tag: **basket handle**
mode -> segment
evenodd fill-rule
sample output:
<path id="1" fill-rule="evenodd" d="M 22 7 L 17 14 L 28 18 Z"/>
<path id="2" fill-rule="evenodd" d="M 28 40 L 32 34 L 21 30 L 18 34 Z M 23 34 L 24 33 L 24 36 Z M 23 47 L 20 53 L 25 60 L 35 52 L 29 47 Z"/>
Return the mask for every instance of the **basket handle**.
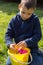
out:
<path id="1" fill-rule="evenodd" d="M 18 60 L 11 55 L 13 59 L 14 59 L 18 62 L 22 64 L 30 64 L 31 63 L 33 59 L 31 53 L 30 56 L 31 61 L 27 62 L 23 62 L 19 60 Z"/>

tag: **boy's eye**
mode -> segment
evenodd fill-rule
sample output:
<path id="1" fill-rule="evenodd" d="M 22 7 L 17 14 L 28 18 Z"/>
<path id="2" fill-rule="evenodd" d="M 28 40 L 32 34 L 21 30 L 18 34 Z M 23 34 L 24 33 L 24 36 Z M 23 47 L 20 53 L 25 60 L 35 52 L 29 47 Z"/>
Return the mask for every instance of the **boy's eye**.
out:
<path id="1" fill-rule="evenodd" d="M 24 12 L 20 12 L 24 14 L 26 13 Z M 31 15 L 31 13 L 28 13 L 28 15 Z"/>
<path id="2" fill-rule="evenodd" d="M 31 13 L 28 13 L 28 15 L 31 15 Z"/>
<path id="3" fill-rule="evenodd" d="M 20 12 L 24 14 L 26 13 L 24 12 Z"/>

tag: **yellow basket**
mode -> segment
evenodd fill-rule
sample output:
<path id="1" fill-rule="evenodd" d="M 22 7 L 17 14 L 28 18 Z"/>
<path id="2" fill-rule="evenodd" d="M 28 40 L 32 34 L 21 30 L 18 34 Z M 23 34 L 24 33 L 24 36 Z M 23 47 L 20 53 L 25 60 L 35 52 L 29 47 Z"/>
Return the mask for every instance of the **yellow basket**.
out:
<path id="1" fill-rule="evenodd" d="M 28 50 L 28 52 L 24 54 L 19 54 L 21 53 L 16 54 L 11 52 L 11 50 L 8 50 L 8 54 L 9 54 L 12 65 L 27 65 L 31 63 L 32 62 L 32 57 L 30 53 L 30 49 L 26 48 L 24 49 Z M 29 58 L 29 54 L 31 58 L 31 61 L 29 62 L 28 63 Z"/>

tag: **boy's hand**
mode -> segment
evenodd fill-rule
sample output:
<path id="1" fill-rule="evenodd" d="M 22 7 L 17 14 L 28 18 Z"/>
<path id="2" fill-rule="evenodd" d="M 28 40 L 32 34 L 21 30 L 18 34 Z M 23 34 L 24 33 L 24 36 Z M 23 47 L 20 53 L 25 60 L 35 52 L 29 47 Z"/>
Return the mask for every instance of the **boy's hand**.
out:
<path id="1" fill-rule="evenodd" d="M 25 41 L 20 41 L 20 42 L 16 44 L 16 46 L 17 48 L 22 47 L 23 48 L 27 47 L 27 45 Z"/>
<path id="2" fill-rule="evenodd" d="M 11 51 L 16 51 L 15 47 L 16 43 L 12 44 L 10 44 L 10 48 L 9 49 L 13 50 Z"/>
<path id="3" fill-rule="evenodd" d="M 24 48 L 28 47 L 27 46 L 27 45 L 25 41 L 20 41 L 20 42 L 16 44 L 17 43 L 11 44 L 10 43 L 10 48 L 9 49 L 15 52 L 21 47 Z"/>

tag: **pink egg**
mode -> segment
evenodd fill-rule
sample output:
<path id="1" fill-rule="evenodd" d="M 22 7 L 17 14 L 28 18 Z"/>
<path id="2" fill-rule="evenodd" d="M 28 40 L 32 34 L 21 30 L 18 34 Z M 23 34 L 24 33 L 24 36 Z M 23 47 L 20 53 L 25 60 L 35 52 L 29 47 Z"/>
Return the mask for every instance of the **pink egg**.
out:
<path id="1" fill-rule="evenodd" d="M 23 50 L 22 54 L 23 52 L 23 54 L 28 52 L 26 51 L 28 50 Z"/>
<path id="2" fill-rule="evenodd" d="M 27 50 L 20 49 L 17 51 L 21 54 L 27 53 Z"/>

